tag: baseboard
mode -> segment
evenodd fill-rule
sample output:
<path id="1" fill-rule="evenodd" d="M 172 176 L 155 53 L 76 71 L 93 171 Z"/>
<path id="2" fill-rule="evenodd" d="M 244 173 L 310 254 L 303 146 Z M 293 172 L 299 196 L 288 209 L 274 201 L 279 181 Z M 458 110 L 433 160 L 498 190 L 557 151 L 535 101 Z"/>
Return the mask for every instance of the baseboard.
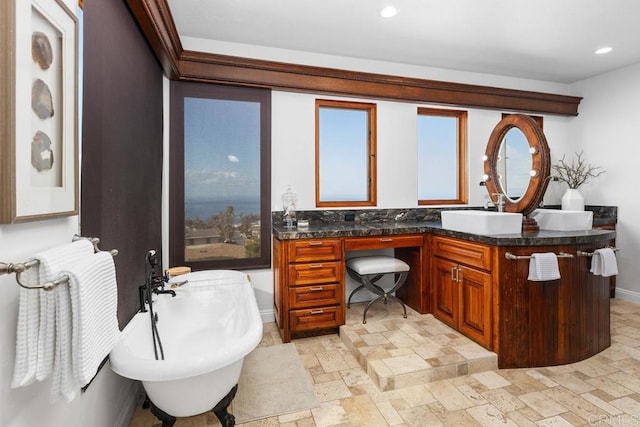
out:
<path id="1" fill-rule="evenodd" d="M 616 286 L 615 295 L 616 298 L 631 302 L 640 304 L 640 292 L 633 291 L 624 289 L 617 287 Z"/>
<path id="2" fill-rule="evenodd" d="M 274 309 L 268 309 L 264 310 L 260 310 L 260 313 L 262 320 L 263 323 L 271 323 L 275 322 L 275 316 L 273 310 Z"/>
<path id="3" fill-rule="evenodd" d="M 130 393 L 126 393 L 126 395 L 129 395 L 124 406 L 121 410 L 114 426 L 117 427 L 128 426 L 132 417 L 140 402 L 140 395 L 144 396 L 144 391 L 141 382 L 135 380 L 131 380 Z"/>

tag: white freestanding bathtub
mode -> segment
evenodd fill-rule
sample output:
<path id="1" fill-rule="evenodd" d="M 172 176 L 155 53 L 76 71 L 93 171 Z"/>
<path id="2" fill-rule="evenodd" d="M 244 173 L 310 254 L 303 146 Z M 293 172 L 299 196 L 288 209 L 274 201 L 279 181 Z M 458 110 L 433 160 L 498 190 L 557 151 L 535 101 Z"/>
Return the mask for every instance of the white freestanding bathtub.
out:
<path id="1" fill-rule="evenodd" d="M 252 287 L 247 275 L 236 271 L 220 270 L 196 272 L 176 277 L 175 281 L 189 281 L 176 289 L 176 297 L 166 294 L 154 296 L 153 310 L 158 316 L 157 327 L 163 347 L 165 360 L 155 360 L 149 312 L 138 312 L 124 329 L 118 343 L 110 354 L 111 369 L 121 376 L 141 381 L 152 404 L 170 416 L 177 417 L 191 416 L 212 410 L 238 383 L 244 357 L 256 347 L 262 338 L 262 322 Z M 171 289 L 171 281 L 165 288 Z"/>

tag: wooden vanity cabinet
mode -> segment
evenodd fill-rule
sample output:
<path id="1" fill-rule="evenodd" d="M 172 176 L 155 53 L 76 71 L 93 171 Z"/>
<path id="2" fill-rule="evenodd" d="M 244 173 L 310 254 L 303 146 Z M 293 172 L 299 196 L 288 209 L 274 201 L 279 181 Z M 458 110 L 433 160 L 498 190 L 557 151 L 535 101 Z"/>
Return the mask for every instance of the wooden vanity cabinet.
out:
<path id="1" fill-rule="evenodd" d="M 487 246 L 451 238 L 435 236 L 432 240 L 431 282 L 433 295 L 433 305 L 432 310 L 435 317 L 487 348 L 492 349 L 491 335 L 492 329 L 492 297 L 491 248 Z"/>
<path id="2" fill-rule="evenodd" d="M 579 253 L 591 253 L 597 249 L 611 245 L 612 241 L 605 240 L 590 244 L 525 247 L 498 247 L 498 269 L 501 280 L 495 296 L 499 302 L 496 308 L 497 312 L 495 351 L 498 355 L 499 368 L 514 368 L 548 366 L 572 363 L 588 358 L 610 346 L 610 309 L 609 292 L 611 277 L 594 276 L 590 271 L 591 257 Z M 572 256 L 557 258 L 561 279 L 548 281 L 527 281 L 529 265 L 528 259 L 509 260 L 505 257 L 506 252 L 522 257 L 527 257 L 536 252 L 553 252 L 557 254 L 565 253 Z"/>
<path id="3" fill-rule="evenodd" d="M 341 239 L 315 239 L 283 240 L 273 239 L 274 302 L 274 312 L 277 323 L 282 333 L 283 342 L 290 342 L 292 334 L 336 328 L 344 323 L 344 253 Z"/>

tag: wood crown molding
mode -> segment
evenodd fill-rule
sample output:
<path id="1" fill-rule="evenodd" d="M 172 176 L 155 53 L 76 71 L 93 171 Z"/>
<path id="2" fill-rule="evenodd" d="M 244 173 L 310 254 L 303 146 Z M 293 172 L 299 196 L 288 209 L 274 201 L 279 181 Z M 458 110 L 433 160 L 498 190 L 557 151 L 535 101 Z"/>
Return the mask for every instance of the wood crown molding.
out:
<path id="1" fill-rule="evenodd" d="M 178 67 L 178 60 L 182 54 L 183 50 L 170 10 L 166 0 L 126 0 L 127 5 L 150 46 L 154 52 L 160 63 L 166 76 L 171 79 L 178 79 L 180 74 Z"/>
<path id="2" fill-rule="evenodd" d="M 495 109 L 533 113 L 543 113 L 576 116 L 581 97 L 440 81 L 319 67 L 183 50 L 181 43 L 166 0 L 126 0 L 135 18 L 169 78 L 177 80 L 257 87 L 273 89 L 371 98 L 400 101 Z"/>

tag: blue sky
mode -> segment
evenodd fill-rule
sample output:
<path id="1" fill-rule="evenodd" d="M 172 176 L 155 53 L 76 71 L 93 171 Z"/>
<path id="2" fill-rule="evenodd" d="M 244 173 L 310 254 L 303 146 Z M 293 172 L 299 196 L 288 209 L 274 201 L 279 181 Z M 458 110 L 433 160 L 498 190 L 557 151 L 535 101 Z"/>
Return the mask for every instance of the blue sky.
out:
<path id="1" fill-rule="evenodd" d="M 418 200 L 441 199 L 457 199 L 457 183 L 458 179 L 457 164 L 457 118 L 450 117 L 419 115 L 417 121 L 418 149 Z"/>
<path id="2" fill-rule="evenodd" d="M 321 179 L 320 192 L 320 201 L 355 201 L 367 200 L 368 196 L 367 172 L 368 148 L 368 113 L 363 110 L 358 110 L 322 107 L 320 111 L 320 165 L 320 175 Z"/>
<path id="3" fill-rule="evenodd" d="M 260 103 L 196 98 L 185 98 L 184 112 L 185 116 L 185 200 L 201 199 L 223 199 L 230 200 L 249 197 L 260 197 Z"/>

